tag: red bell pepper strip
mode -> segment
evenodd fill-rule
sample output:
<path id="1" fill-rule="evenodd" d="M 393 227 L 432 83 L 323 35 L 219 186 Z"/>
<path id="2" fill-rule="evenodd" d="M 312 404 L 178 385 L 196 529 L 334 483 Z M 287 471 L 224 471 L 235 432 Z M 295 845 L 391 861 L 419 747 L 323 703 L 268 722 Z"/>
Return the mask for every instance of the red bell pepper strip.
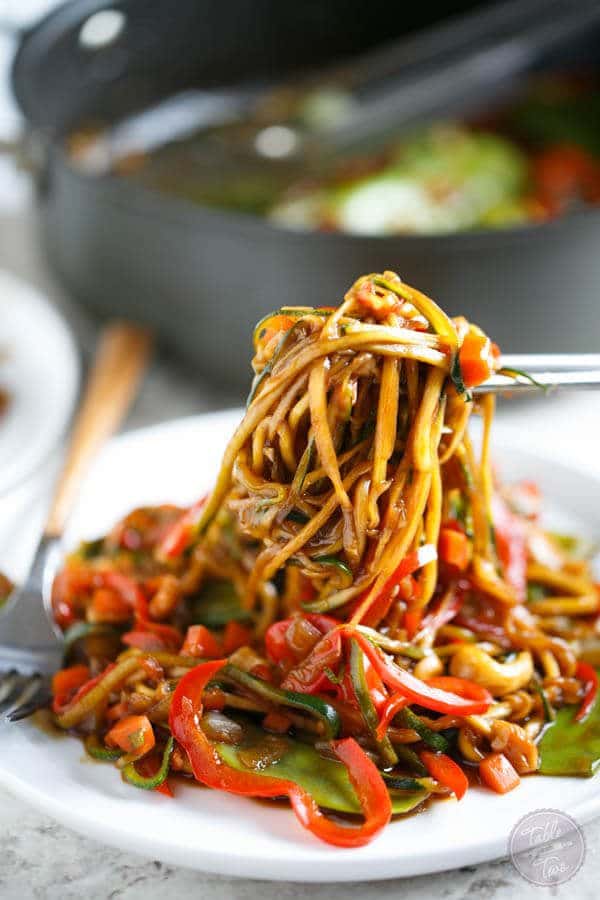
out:
<path id="1" fill-rule="evenodd" d="M 208 495 L 202 497 L 187 510 L 182 515 L 170 528 L 157 546 L 156 553 L 158 559 L 167 560 L 176 558 L 182 554 L 188 547 L 193 538 L 196 527 L 201 517 Z"/>
<path id="2" fill-rule="evenodd" d="M 319 641 L 304 661 L 288 672 L 280 686 L 285 690 L 289 690 L 301 693 L 317 693 L 321 691 L 335 689 L 336 685 L 331 682 L 326 670 L 330 670 L 337 674 L 342 655 L 342 635 L 340 630 L 336 629 L 329 632 Z"/>
<path id="3" fill-rule="evenodd" d="M 455 618 L 455 624 L 481 635 L 505 648 L 510 647 L 510 642 L 503 628 L 495 623 L 464 614 L 460 609 Z"/>
<path id="4" fill-rule="evenodd" d="M 594 668 L 586 662 L 581 661 L 576 664 L 575 676 L 584 683 L 584 696 L 580 707 L 575 717 L 576 721 L 583 721 L 590 712 L 595 702 L 598 691 L 598 675 Z"/>
<path id="5" fill-rule="evenodd" d="M 381 710 L 381 718 L 377 727 L 376 736 L 379 741 L 383 740 L 390 724 L 398 712 L 408 705 L 410 701 L 406 696 L 400 693 L 396 693 L 389 698 Z"/>
<path id="6" fill-rule="evenodd" d="M 484 701 L 489 705 L 492 700 L 491 696 L 485 688 L 470 680 L 454 676 L 435 676 L 426 680 L 428 685 L 435 688 L 453 693 L 466 700 L 480 701 Z"/>
<path id="7" fill-rule="evenodd" d="M 422 619 L 419 629 L 420 633 L 429 632 L 435 633 L 444 625 L 453 620 L 458 613 L 462 606 L 464 601 L 464 595 L 458 591 L 453 591 L 447 596 L 446 596 L 436 603 L 435 607 Z"/>
<path id="8" fill-rule="evenodd" d="M 492 516 L 497 553 L 502 567 L 505 579 L 514 589 L 520 602 L 525 602 L 526 597 L 527 581 L 526 571 L 527 567 L 526 527 L 522 519 L 513 513 L 501 497 L 495 494 L 492 499 Z"/>
<path id="9" fill-rule="evenodd" d="M 377 593 L 371 597 L 372 587 L 365 591 L 358 601 L 357 607 L 352 616 L 352 623 L 370 625 L 374 627 L 385 617 L 394 599 L 394 591 L 405 578 L 423 566 L 437 558 L 437 549 L 431 544 L 425 544 L 417 550 L 407 555 Z"/>
<path id="10" fill-rule="evenodd" d="M 283 664 L 292 667 L 298 663 L 298 659 L 287 639 L 288 630 L 294 621 L 293 617 L 274 622 L 265 633 L 265 647 L 267 655 L 274 664 Z M 309 613 L 305 613 L 302 617 L 324 635 L 341 624 L 334 618 L 325 615 Z"/>
<path id="11" fill-rule="evenodd" d="M 171 732 L 189 758 L 195 778 L 207 786 L 239 795 L 258 797 L 274 797 L 287 796 L 300 823 L 323 841 L 342 847 L 358 847 L 367 843 L 386 826 L 391 817 L 391 802 L 380 772 L 352 737 L 332 742 L 331 747 L 338 758 L 346 767 L 364 816 L 362 825 L 341 825 L 326 817 L 308 792 L 295 783 L 285 779 L 238 771 L 227 766 L 197 723 L 202 713 L 202 694 L 206 685 L 228 661 L 218 660 L 198 665 L 183 676 L 173 694 L 169 719 Z"/>
<path id="12" fill-rule="evenodd" d="M 461 799 L 467 791 L 469 784 L 467 777 L 461 767 L 445 754 L 424 750 L 419 755 L 423 763 L 432 777 L 440 783 L 451 790 L 455 795 L 457 800 Z"/>
<path id="13" fill-rule="evenodd" d="M 483 687 L 463 679 L 443 679 L 445 686 L 459 688 L 460 693 L 443 689 L 440 679 L 429 679 L 426 683 L 395 664 L 392 659 L 386 656 L 361 633 L 350 627 L 344 631 L 357 641 L 386 685 L 404 696 L 411 702 L 435 711 L 465 716 L 482 714 L 486 712 L 493 701 L 491 694 Z"/>
<path id="14" fill-rule="evenodd" d="M 89 681 L 91 676 L 88 666 L 84 665 L 77 665 L 71 667 L 59 670 L 54 675 L 51 683 L 53 698 L 53 711 L 58 712 L 68 705 L 80 688 Z"/>
<path id="15" fill-rule="evenodd" d="M 135 623 L 135 629 L 122 637 L 124 643 L 144 649 L 166 649 L 177 651 L 181 646 L 183 638 L 180 632 L 175 627 L 152 621 L 150 617 L 148 600 L 145 593 L 141 587 L 133 578 L 116 571 L 94 573 L 94 582 L 106 588 L 116 591 L 129 605 L 133 612 Z M 137 637 L 138 633 L 150 632 L 158 638 L 153 645 L 150 641 Z"/>
<path id="16" fill-rule="evenodd" d="M 110 663 L 104 670 L 94 677 L 84 682 L 67 701 L 63 706 L 59 698 L 55 697 L 53 703 L 53 711 L 59 715 L 64 713 L 69 708 L 73 706 L 77 703 L 93 688 L 103 679 L 106 674 L 116 667 L 117 663 Z"/>

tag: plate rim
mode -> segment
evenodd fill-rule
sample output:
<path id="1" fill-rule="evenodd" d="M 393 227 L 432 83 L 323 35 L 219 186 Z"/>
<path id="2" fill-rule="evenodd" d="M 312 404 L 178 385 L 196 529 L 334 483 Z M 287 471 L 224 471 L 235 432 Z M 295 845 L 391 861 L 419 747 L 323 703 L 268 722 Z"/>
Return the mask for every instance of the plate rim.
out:
<path id="1" fill-rule="evenodd" d="M 17 296 L 20 305 L 27 306 L 31 311 L 30 316 L 36 319 L 36 313 L 43 315 L 46 321 L 52 321 L 63 343 L 63 351 L 62 358 L 67 376 L 63 386 L 67 391 L 62 420 L 54 429 L 50 440 L 40 444 L 40 448 L 27 467 L 17 472 L 17 476 L 3 486 L 0 482 L 0 499 L 11 494 L 36 476 L 52 456 L 63 439 L 74 410 L 81 381 L 82 364 L 79 346 L 72 328 L 65 315 L 43 290 L 36 285 L 20 277 L 8 269 L 2 268 L 0 272 L 0 287 L 5 288 L 9 303 L 13 296 Z"/>

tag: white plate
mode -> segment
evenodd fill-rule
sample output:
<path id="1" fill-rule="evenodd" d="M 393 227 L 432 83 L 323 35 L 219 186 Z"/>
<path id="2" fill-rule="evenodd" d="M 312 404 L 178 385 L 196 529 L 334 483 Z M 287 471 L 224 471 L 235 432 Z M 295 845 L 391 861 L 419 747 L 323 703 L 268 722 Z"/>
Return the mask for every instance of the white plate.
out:
<path id="1" fill-rule="evenodd" d="M 501 797 L 473 787 L 459 804 L 450 799 L 405 820 L 394 821 L 370 846 L 349 852 L 321 844 L 299 826 L 290 810 L 203 789 L 176 785 L 176 800 L 140 791 L 123 784 L 114 766 L 86 761 L 80 743 L 71 737 L 51 738 L 29 723 L 1 727 L 0 754 L 0 782 L 61 822 L 106 843 L 170 863 L 223 874 L 279 880 L 320 881 L 371 880 L 428 873 L 505 856 L 510 830 L 528 810 L 552 807 L 568 812 L 581 823 L 600 812 L 600 793 L 597 780 L 526 778 L 518 790 Z M 239 412 L 208 415 L 140 431 L 115 439 L 101 456 L 86 483 L 67 540 L 96 536 L 136 503 L 189 502 L 211 485 L 224 444 L 238 421 Z M 598 481 L 544 458 L 503 450 L 501 467 L 507 478 L 534 477 L 566 514 L 558 524 L 586 525 L 586 533 L 600 534 Z"/>
<path id="2" fill-rule="evenodd" d="M 0 270 L 0 387 L 8 390 L 11 400 L 7 411 L 0 419 L 0 496 L 26 479 L 49 455 L 61 438 L 71 414 L 76 397 L 79 378 L 79 358 L 71 333 L 63 320 L 46 299 L 31 287 L 8 273 Z"/>

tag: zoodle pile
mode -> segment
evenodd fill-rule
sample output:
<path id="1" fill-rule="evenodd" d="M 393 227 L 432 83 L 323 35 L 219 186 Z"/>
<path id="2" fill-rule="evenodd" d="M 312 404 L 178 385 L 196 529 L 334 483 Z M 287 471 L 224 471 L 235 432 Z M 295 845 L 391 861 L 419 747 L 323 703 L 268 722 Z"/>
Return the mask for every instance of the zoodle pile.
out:
<path id="1" fill-rule="evenodd" d="M 92 757 L 113 760 L 126 781 L 139 788 L 177 794 L 176 773 L 210 787 L 252 797 L 288 798 L 300 824 L 331 845 L 354 847 L 367 843 L 397 814 L 421 808 L 428 799 L 462 798 L 470 785 L 505 794 L 530 772 L 592 774 L 600 754 L 596 671 L 599 593 L 576 541 L 544 531 L 539 523 L 540 494 L 531 483 L 502 488 L 495 477 L 489 452 L 494 396 L 474 400 L 469 391 L 502 367 L 498 349 L 480 329 L 461 318 L 451 320 L 432 300 L 388 272 L 360 277 L 337 308 L 284 308 L 260 321 L 254 335 L 254 382 L 244 418 L 230 441 L 212 493 L 188 509 L 166 506 L 136 509 L 103 538 L 80 546 L 68 559 L 54 584 L 52 608 L 66 639 L 66 666 L 53 677 L 53 709 L 57 725 L 82 736 Z M 476 450 L 466 429 L 472 412 L 482 415 L 482 438 Z"/>

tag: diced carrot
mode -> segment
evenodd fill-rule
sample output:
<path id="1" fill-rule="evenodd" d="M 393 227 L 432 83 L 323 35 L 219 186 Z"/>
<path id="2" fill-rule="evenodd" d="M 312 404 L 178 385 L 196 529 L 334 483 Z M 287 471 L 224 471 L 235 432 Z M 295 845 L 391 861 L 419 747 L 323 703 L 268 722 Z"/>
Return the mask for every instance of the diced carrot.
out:
<path id="1" fill-rule="evenodd" d="M 109 746 L 118 746 L 126 753 L 140 757 L 149 752 L 155 746 L 155 739 L 152 726 L 147 716 L 143 715 L 133 715 L 120 720 L 107 734 L 104 741 Z"/>
<path id="2" fill-rule="evenodd" d="M 486 381 L 491 375 L 493 371 L 492 360 L 492 347 L 490 339 L 482 333 L 471 330 L 465 336 L 459 351 L 459 362 L 464 383 L 467 388 L 474 387 Z"/>
<path id="3" fill-rule="evenodd" d="M 262 346 L 266 346 L 272 339 L 276 335 L 280 333 L 286 332 L 291 328 L 295 321 L 289 316 L 281 314 L 277 314 L 272 316 L 266 321 L 262 325 L 256 336 L 255 350 L 257 350 Z"/>
<path id="4" fill-rule="evenodd" d="M 517 787 L 520 783 L 520 777 L 508 759 L 501 753 L 492 753 L 479 763 L 479 772 L 482 780 L 489 788 L 497 793 L 502 794 L 506 793 Z"/>
<path id="5" fill-rule="evenodd" d="M 96 622 L 117 623 L 125 622 L 132 618 L 132 609 L 129 603 L 124 600 L 117 592 L 107 588 L 100 588 L 94 591 L 91 604 L 88 613 L 88 618 L 92 621 Z"/>
<path id="6" fill-rule="evenodd" d="M 223 653 L 219 642 L 215 636 L 203 625 L 193 625 L 188 628 L 183 645 L 180 651 L 182 655 L 206 658 L 218 658 Z"/>
<path id="7" fill-rule="evenodd" d="M 252 633 L 250 629 L 238 622 L 230 621 L 225 628 L 223 639 L 223 650 L 225 655 L 229 655 L 241 647 L 249 644 L 252 637 Z"/>
<path id="8" fill-rule="evenodd" d="M 438 551 L 440 560 L 461 572 L 465 571 L 469 564 L 471 555 L 471 543 L 464 533 L 451 527 L 443 527 L 440 531 L 438 545 Z"/>

